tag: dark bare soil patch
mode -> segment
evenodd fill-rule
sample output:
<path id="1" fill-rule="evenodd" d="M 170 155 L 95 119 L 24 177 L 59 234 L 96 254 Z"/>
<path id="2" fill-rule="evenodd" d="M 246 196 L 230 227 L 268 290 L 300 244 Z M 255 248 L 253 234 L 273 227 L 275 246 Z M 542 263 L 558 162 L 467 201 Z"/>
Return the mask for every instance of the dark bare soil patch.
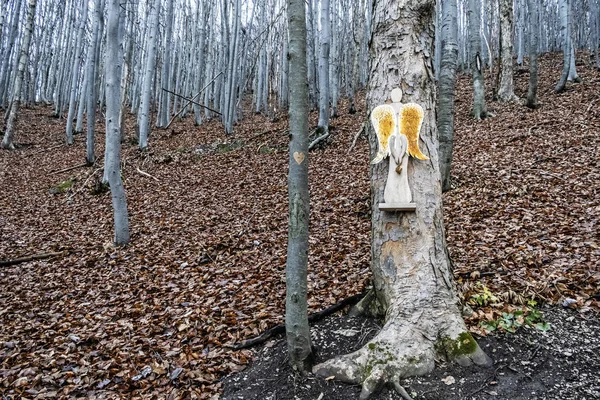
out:
<path id="1" fill-rule="evenodd" d="M 600 340 L 597 335 L 600 325 L 595 315 L 582 315 L 572 310 L 556 308 L 545 308 L 544 312 L 553 329 L 547 332 L 541 332 L 532 328 L 522 328 L 514 334 L 504 335 L 491 335 L 478 339 L 480 346 L 494 359 L 494 365 L 488 368 L 463 368 L 442 363 L 428 376 L 406 379 L 403 384 L 407 391 L 415 400 L 479 399 L 516 400 L 551 399 L 564 400 L 600 399 Z M 256 351 L 256 359 L 249 369 L 224 380 L 223 400 L 283 400 L 308 399 L 348 400 L 358 398 L 361 388 L 332 380 L 328 381 L 310 374 L 304 377 L 293 374 L 287 362 L 285 338 L 270 343 Z M 375 321 L 360 317 L 354 318 L 343 315 L 336 315 L 314 325 L 310 331 L 320 360 L 357 350 L 380 329 Z M 403 399 L 395 391 L 386 388 L 372 398 L 376 400 Z"/>

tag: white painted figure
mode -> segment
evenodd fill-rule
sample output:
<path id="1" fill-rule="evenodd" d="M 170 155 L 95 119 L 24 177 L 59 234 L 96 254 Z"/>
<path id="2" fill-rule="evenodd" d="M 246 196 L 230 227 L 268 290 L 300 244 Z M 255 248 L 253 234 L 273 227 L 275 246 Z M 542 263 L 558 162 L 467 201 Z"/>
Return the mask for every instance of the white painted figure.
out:
<path id="1" fill-rule="evenodd" d="M 378 106 L 371 112 L 371 121 L 378 137 L 379 147 L 378 153 L 372 163 L 377 164 L 390 155 L 388 177 L 384 191 L 384 203 L 379 207 L 390 210 L 415 209 L 412 200 L 412 195 L 408 180 L 407 168 L 409 155 L 421 160 L 429 160 L 426 156 L 422 154 L 418 146 L 419 135 L 424 115 L 422 107 L 414 103 L 401 104 L 402 91 L 397 88 L 391 91 L 392 103 Z"/>

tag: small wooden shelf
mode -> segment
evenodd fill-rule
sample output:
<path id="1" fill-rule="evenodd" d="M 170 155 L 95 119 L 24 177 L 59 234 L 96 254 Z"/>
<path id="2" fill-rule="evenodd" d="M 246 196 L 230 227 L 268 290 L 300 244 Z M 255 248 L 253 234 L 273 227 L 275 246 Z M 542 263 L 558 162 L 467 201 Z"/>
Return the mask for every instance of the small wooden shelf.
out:
<path id="1" fill-rule="evenodd" d="M 416 209 L 416 204 L 414 203 L 379 203 L 379 209 L 383 211 L 415 211 Z"/>

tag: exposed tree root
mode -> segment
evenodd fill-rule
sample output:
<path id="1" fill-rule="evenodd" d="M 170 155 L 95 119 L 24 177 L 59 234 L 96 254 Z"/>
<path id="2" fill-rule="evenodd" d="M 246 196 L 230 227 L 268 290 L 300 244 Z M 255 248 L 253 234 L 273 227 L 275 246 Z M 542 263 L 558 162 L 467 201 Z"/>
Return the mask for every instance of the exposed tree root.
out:
<path id="1" fill-rule="evenodd" d="M 436 360 L 443 359 L 454 361 L 462 366 L 491 364 L 491 360 L 479 347 L 468 332 L 455 334 L 460 325 L 454 326 L 453 321 L 445 321 L 445 316 L 437 323 L 427 323 L 421 329 L 411 322 L 399 323 L 397 318 L 390 320 L 376 337 L 356 352 L 329 360 L 314 367 L 312 372 L 323 377 L 333 377 L 347 383 L 362 385 L 360 399 L 365 400 L 386 384 L 391 386 L 405 399 L 411 399 L 400 383 L 401 380 L 413 376 L 426 375 L 433 370 Z M 436 330 L 438 334 L 431 338 L 431 333 Z M 417 318 L 422 323 L 428 319 Z"/>

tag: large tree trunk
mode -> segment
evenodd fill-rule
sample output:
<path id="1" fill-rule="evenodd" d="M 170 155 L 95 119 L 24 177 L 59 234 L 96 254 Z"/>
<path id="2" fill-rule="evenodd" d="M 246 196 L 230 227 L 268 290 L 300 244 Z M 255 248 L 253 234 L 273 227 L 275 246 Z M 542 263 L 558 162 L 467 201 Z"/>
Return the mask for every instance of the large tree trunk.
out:
<path id="1" fill-rule="evenodd" d="M 312 361 L 312 354 L 307 309 L 307 274 L 309 234 L 308 139 L 308 116 L 309 112 L 306 52 L 306 24 L 304 0 L 288 0 L 288 16 L 289 42 L 288 53 L 290 78 L 289 82 L 290 96 L 289 116 L 290 124 L 289 170 L 288 181 L 289 209 L 287 262 L 286 269 L 286 314 L 285 318 L 288 349 L 290 362 L 293 368 L 303 371 L 309 368 Z"/>
<path id="2" fill-rule="evenodd" d="M 377 204 L 382 203 L 388 168 L 387 162 L 372 165 L 371 174 L 372 214 L 372 264 L 374 288 L 377 300 L 385 314 L 385 323 L 381 331 L 363 348 L 351 354 L 339 357 L 314 367 L 314 372 L 322 376 L 333 376 L 347 382 L 363 384 L 361 399 L 367 398 L 384 383 L 392 383 L 399 392 L 403 392 L 399 380 L 410 376 L 425 375 L 433 370 L 436 360 L 442 359 L 455 361 L 462 365 L 487 364 L 491 361 L 479 347 L 468 331 L 462 318 L 459 301 L 456 294 L 444 235 L 435 107 L 435 87 L 432 66 L 435 0 L 380 0 L 375 2 L 373 34 L 371 45 L 371 72 L 367 99 L 370 110 L 386 101 L 392 89 L 398 87 L 406 88 L 404 102 L 413 102 L 421 105 L 425 111 L 420 146 L 431 159 L 426 161 L 411 159 L 407 170 L 416 208 L 414 213 L 380 211 Z M 373 158 L 377 152 L 377 141 L 372 131 L 369 140 Z"/>
<path id="3" fill-rule="evenodd" d="M 440 168 L 442 180 L 442 190 L 447 191 L 451 188 L 450 173 L 453 151 L 454 106 L 458 54 L 457 31 L 457 4 L 456 0 L 442 0 L 441 47 L 441 65 L 439 79 L 439 105 L 437 126 L 438 126 L 440 142 Z"/>
<path id="4" fill-rule="evenodd" d="M 29 53 L 29 49 L 34 26 L 34 20 L 37 0 L 29 0 L 29 7 L 23 40 L 21 48 L 18 67 L 13 90 L 13 98 L 6 126 L 6 130 L 2 142 L 2 148 L 13 150 L 14 148 L 13 139 L 16 120 L 18 114 L 20 102 L 23 80 L 28 63 Z"/>
<path id="5" fill-rule="evenodd" d="M 470 61 L 473 80 L 474 97 L 473 112 L 473 117 L 477 120 L 487 117 L 487 109 L 485 101 L 485 83 L 482 69 L 483 69 L 481 54 L 481 41 L 480 30 L 481 6 L 479 2 L 475 0 L 469 0 L 469 11 L 467 12 L 468 18 L 470 46 Z"/>
<path id="6" fill-rule="evenodd" d="M 510 101 L 518 99 L 514 93 L 513 74 L 513 46 L 512 42 L 513 32 L 513 0 L 499 0 L 500 30 L 500 50 L 501 54 L 500 73 L 500 80 L 498 94 L 499 101 Z"/>
<path id="7" fill-rule="evenodd" d="M 537 107 L 538 70 L 538 29 L 534 29 L 540 24 L 539 17 L 539 0 L 528 0 L 529 15 L 530 27 L 533 27 L 530 31 L 530 71 L 528 93 L 526 106 L 533 109 Z"/>
<path id="8" fill-rule="evenodd" d="M 125 192 L 121 178 L 120 159 L 121 146 L 120 139 L 119 112 L 120 106 L 120 84 L 123 60 L 120 56 L 121 41 L 119 39 L 119 0 L 109 0 L 108 5 L 107 38 L 107 44 L 105 64 L 106 78 L 106 140 L 109 150 L 106 154 L 107 160 L 106 167 L 108 171 L 108 181 L 110 186 L 114 216 L 114 224 L 115 232 L 114 241 L 117 246 L 122 246 L 128 244 L 130 239 L 126 198 Z"/>

